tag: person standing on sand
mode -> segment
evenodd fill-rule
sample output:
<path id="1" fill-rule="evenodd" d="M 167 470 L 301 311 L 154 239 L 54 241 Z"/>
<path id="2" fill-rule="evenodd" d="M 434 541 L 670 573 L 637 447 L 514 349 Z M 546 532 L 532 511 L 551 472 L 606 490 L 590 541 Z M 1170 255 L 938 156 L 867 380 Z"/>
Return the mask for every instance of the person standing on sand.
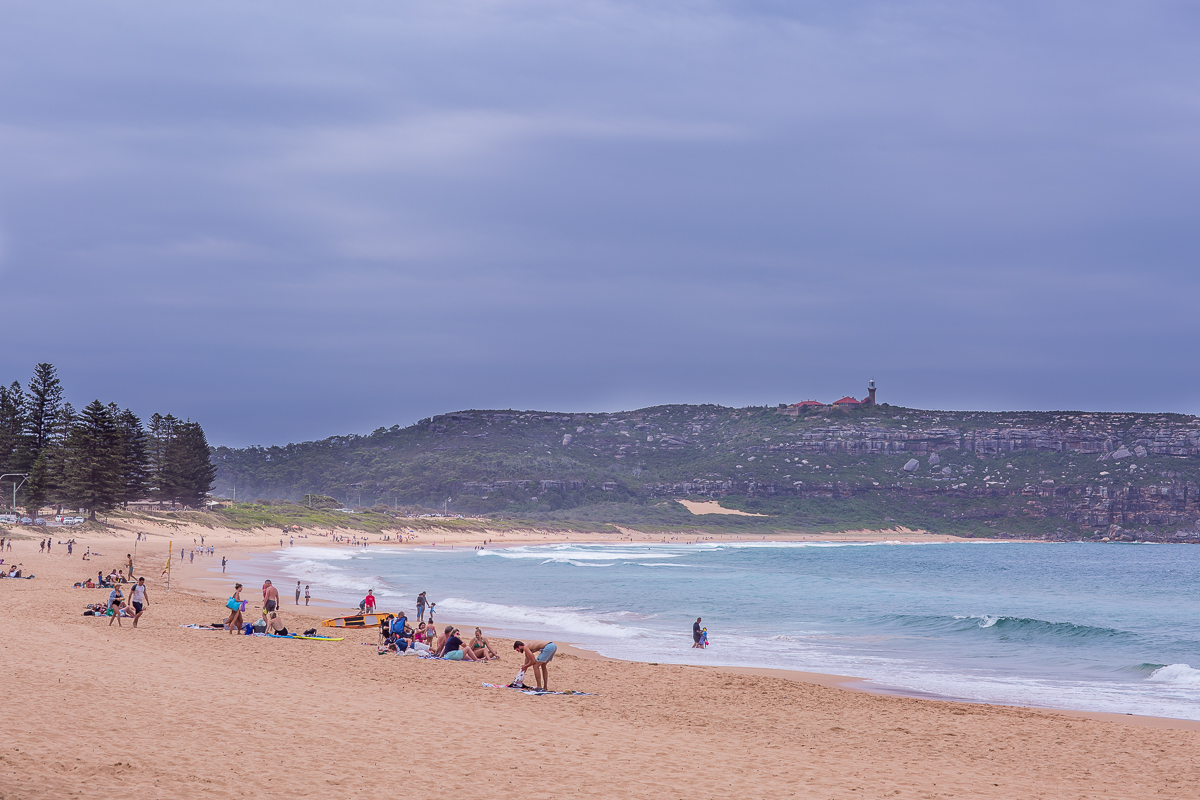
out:
<path id="1" fill-rule="evenodd" d="M 134 570 L 132 557 L 131 554 L 127 554 L 127 574 L 132 576 Z"/>
<path id="2" fill-rule="evenodd" d="M 135 612 L 133 618 L 133 627 L 136 628 L 139 620 L 148 602 L 147 592 L 144 577 L 139 577 L 136 585 L 131 590 L 130 600 Z"/>
<path id="3" fill-rule="evenodd" d="M 263 593 L 264 601 L 264 612 L 270 612 L 276 610 L 279 604 L 279 598 L 277 589 L 272 584 L 270 580 L 267 580 L 264 585 Z"/>
<path id="4" fill-rule="evenodd" d="M 702 619 L 699 616 L 693 625 L 692 633 L 694 642 L 693 649 L 702 647 L 701 642 L 702 635 L 701 624 Z"/>
<path id="5" fill-rule="evenodd" d="M 527 671 L 532 667 L 537 690 L 549 691 L 548 678 L 548 664 L 555 655 L 558 646 L 553 642 L 532 642 L 527 645 L 519 640 L 513 643 L 513 649 L 524 655 L 525 659 L 522 670 Z"/>
<path id="6" fill-rule="evenodd" d="M 223 555 L 221 565 L 222 563 L 222 570 L 223 574 L 225 573 L 226 565 L 226 560 L 224 556 Z"/>
<path id="7" fill-rule="evenodd" d="M 241 599 L 240 595 L 242 588 L 242 584 L 237 583 L 233 594 L 230 600 L 235 603 L 235 607 L 231 609 L 231 613 L 225 622 L 225 624 L 230 634 L 241 633 L 242 622 L 241 603 Z"/>
<path id="8" fill-rule="evenodd" d="M 426 592 L 424 590 L 418 595 L 416 604 L 418 616 L 418 622 L 424 621 L 424 614 L 427 603 Z"/>
<path id="9" fill-rule="evenodd" d="M 365 614 L 374 614 L 376 610 L 376 600 L 373 594 L 373 589 L 370 589 L 364 599 Z"/>
<path id="10" fill-rule="evenodd" d="M 301 582 L 297 581 L 295 592 L 295 603 L 298 607 L 299 601 L 301 594 Z"/>
<path id="11" fill-rule="evenodd" d="M 304 592 L 305 606 L 309 606 L 310 596 L 310 585 L 305 585 Z"/>

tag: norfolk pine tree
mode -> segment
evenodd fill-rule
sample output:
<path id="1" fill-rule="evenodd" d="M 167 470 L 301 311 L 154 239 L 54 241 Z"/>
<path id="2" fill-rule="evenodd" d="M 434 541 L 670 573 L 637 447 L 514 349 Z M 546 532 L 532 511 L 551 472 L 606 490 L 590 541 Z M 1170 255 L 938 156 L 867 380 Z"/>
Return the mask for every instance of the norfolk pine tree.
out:
<path id="1" fill-rule="evenodd" d="M 55 422 L 61 410 L 63 394 L 63 388 L 57 376 L 56 368 L 48 363 L 39 363 L 35 368 L 33 376 L 27 385 L 26 420 L 30 466 L 50 441 Z"/>
<path id="2" fill-rule="evenodd" d="M 123 488 L 121 470 L 122 443 L 119 428 L 108 409 L 98 399 L 84 408 L 72 429 L 66 447 L 63 494 L 71 504 L 86 509 L 90 519 L 95 520 L 96 512 L 111 510 L 121 500 Z"/>
<path id="3" fill-rule="evenodd" d="M 109 408 L 117 422 L 122 442 L 121 459 L 121 467 L 123 487 L 121 501 L 125 503 L 146 498 L 150 485 L 150 442 L 139 418 L 129 408 L 117 414 L 115 404 L 110 404 Z"/>
<path id="4" fill-rule="evenodd" d="M 38 455 L 30 469 L 28 481 L 24 489 L 25 501 L 31 516 L 36 514 L 37 510 L 48 502 L 60 507 L 64 501 L 63 493 L 66 446 L 76 419 L 73 407 L 70 403 L 64 403 L 58 413 L 46 445 Z"/>
<path id="5" fill-rule="evenodd" d="M 23 443 L 23 436 L 25 429 L 25 396 L 18 381 L 14 381 L 9 387 L 0 386 L 0 473 L 16 472 L 22 466 L 20 459 Z"/>

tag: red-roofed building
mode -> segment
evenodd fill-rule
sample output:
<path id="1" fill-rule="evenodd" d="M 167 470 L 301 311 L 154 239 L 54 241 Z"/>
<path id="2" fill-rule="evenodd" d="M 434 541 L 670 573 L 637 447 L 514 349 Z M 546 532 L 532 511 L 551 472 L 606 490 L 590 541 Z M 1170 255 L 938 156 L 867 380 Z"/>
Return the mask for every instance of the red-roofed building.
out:
<path id="1" fill-rule="evenodd" d="M 861 406 L 861 402 L 855 398 L 847 396 L 833 403 L 834 407 L 841 408 L 856 408 Z"/>
<path id="2" fill-rule="evenodd" d="M 801 409 L 813 407 L 818 408 L 826 405 L 818 401 L 810 400 L 806 400 L 794 404 L 790 407 Z"/>

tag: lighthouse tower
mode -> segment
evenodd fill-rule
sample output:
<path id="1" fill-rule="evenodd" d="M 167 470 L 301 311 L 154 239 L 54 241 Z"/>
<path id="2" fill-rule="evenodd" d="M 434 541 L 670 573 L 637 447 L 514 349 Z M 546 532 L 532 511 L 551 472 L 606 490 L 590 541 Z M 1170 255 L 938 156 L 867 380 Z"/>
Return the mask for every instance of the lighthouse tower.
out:
<path id="1" fill-rule="evenodd" d="M 868 384 L 868 397 L 863 400 L 862 405 L 867 406 L 874 406 L 876 403 L 876 386 L 875 382 L 872 378 Z"/>

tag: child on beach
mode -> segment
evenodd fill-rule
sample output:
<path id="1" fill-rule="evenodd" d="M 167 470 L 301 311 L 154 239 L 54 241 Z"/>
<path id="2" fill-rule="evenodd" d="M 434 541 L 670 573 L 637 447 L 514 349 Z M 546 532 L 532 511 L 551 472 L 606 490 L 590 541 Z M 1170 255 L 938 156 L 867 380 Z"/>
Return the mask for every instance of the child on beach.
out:
<path id="1" fill-rule="evenodd" d="M 305 606 L 309 606 L 310 594 L 310 589 L 309 585 L 305 585 L 304 592 Z"/>

